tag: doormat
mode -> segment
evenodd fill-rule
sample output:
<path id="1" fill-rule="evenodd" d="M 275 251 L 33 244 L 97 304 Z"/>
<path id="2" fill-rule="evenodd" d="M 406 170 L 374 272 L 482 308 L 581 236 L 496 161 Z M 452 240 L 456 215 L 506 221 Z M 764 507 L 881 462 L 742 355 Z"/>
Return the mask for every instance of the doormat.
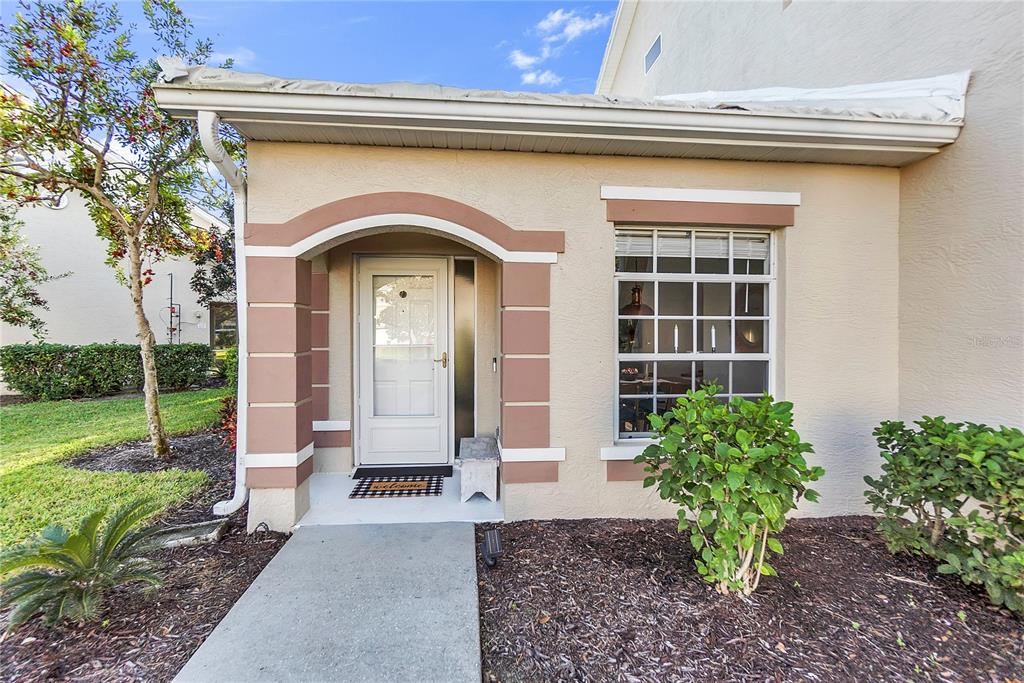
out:
<path id="1" fill-rule="evenodd" d="M 376 498 L 438 496 L 442 494 L 444 477 L 437 475 L 432 476 L 414 476 L 368 477 L 359 479 L 348 498 Z"/>
<path id="2" fill-rule="evenodd" d="M 420 477 L 438 475 L 445 477 L 452 477 L 453 469 L 451 465 L 421 466 L 404 465 L 385 467 L 380 466 L 364 467 L 357 467 L 352 476 L 355 480 L 370 477 L 389 477 L 412 476 Z"/>

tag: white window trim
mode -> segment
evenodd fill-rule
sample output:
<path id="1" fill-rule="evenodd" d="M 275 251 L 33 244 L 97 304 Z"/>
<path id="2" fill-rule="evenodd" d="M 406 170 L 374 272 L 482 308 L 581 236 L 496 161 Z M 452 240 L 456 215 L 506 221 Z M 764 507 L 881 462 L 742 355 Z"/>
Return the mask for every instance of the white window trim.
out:
<path id="1" fill-rule="evenodd" d="M 722 361 L 735 360 L 768 360 L 767 391 L 777 400 L 784 400 L 778 393 L 778 316 L 779 312 L 777 287 L 778 283 L 777 233 L 772 230 L 748 228 L 737 226 L 702 226 L 666 227 L 624 224 L 616 226 L 616 232 L 633 230 L 651 232 L 712 232 L 746 234 L 764 234 L 769 237 L 768 274 L 754 276 L 727 274 L 672 273 L 620 273 L 613 267 L 612 324 L 616 346 L 613 353 L 613 397 L 611 427 L 612 446 L 600 448 L 601 460 L 631 460 L 655 440 L 645 435 L 630 439 L 619 435 L 619 364 L 621 360 L 693 360 L 701 354 L 695 351 L 689 354 L 626 354 L 627 358 L 620 358 L 618 347 L 618 282 L 623 279 L 638 281 L 657 281 L 661 275 L 663 281 L 704 282 L 758 282 L 767 284 L 768 314 L 768 354 L 730 354 L 716 353 L 696 360 Z M 656 272 L 657 239 L 653 245 L 653 268 Z M 729 261 L 731 271 L 733 265 L 732 241 L 730 240 Z M 693 319 L 700 319 L 695 310 Z"/>

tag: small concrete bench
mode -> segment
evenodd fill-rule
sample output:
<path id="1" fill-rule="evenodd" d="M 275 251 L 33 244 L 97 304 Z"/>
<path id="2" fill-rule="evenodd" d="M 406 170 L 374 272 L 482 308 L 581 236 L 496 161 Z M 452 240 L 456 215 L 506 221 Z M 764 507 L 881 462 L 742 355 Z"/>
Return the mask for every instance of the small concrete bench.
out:
<path id="1" fill-rule="evenodd" d="M 476 493 L 482 493 L 493 502 L 497 502 L 497 475 L 500 458 L 495 437 L 463 437 L 460 442 L 459 457 L 461 461 L 461 486 L 460 497 L 462 502 L 466 502 Z"/>

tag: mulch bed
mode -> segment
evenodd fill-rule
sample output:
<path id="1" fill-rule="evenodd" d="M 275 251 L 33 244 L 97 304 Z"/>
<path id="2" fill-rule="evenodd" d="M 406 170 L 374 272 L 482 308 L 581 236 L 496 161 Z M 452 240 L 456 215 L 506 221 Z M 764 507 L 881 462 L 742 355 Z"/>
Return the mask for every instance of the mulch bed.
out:
<path id="1" fill-rule="evenodd" d="M 229 528 L 220 543 L 157 551 L 153 556 L 163 567 L 164 585 L 151 596 L 120 589 L 109 596 L 102 624 L 48 628 L 36 619 L 0 641 L 0 672 L 3 681 L 170 681 L 287 540 L 286 534 L 270 533 L 245 534 L 245 507 L 229 517 Z M 66 463 L 70 466 L 103 471 L 154 471 L 170 467 L 205 470 L 210 474 L 211 484 L 180 506 L 162 515 L 161 524 L 178 524 L 212 519 L 212 503 L 230 496 L 233 484 L 234 456 L 225 449 L 215 433 L 207 432 L 171 439 L 173 458 L 164 464 L 154 459 L 146 441 L 86 453 Z"/>
<path id="2" fill-rule="evenodd" d="M 787 554 L 772 561 L 781 576 L 766 577 L 750 599 L 721 596 L 694 571 L 688 539 L 678 533 L 673 520 L 589 520 L 527 521 L 500 525 L 506 552 L 495 569 L 478 566 L 484 679 L 490 681 L 923 681 L 1021 681 L 1024 677 L 1024 620 L 989 605 L 985 593 L 963 584 L 955 577 L 938 574 L 929 560 L 889 553 L 869 516 L 793 520 L 781 537 Z"/>

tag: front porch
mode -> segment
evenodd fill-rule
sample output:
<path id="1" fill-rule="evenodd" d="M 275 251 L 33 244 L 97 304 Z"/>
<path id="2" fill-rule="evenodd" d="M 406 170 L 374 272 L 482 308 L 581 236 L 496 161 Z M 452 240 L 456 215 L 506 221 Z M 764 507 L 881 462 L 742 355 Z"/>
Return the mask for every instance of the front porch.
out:
<path id="1" fill-rule="evenodd" d="M 456 522 L 471 522 L 475 523 L 500 521 L 504 519 L 503 500 L 491 501 L 479 493 L 463 503 L 460 499 L 461 470 L 456 466 L 451 477 L 445 479 L 442 495 L 438 496 L 374 499 L 355 499 L 349 498 L 356 481 L 349 473 L 315 473 L 309 478 L 310 508 L 297 523 L 298 527 L 326 525 Z"/>
<path id="2" fill-rule="evenodd" d="M 549 345 L 550 267 L 565 244 L 561 232 L 517 231 L 468 206 L 436 196 L 395 192 L 353 197 L 319 207 L 282 224 L 249 224 L 246 237 L 247 303 L 245 474 L 251 498 L 249 528 L 264 524 L 274 529 L 334 524 L 503 520 L 504 505 L 479 496 L 462 504 L 458 448 L 461 438 L 490 436 L 500 441 L 504 483 L 554 482 L 564 451 L 549 444 Z M 453 466 L 455 475 L 444 480 L 443 495 L 410 499 L 350 499 L 355 468 L 436 466 Z"/>

